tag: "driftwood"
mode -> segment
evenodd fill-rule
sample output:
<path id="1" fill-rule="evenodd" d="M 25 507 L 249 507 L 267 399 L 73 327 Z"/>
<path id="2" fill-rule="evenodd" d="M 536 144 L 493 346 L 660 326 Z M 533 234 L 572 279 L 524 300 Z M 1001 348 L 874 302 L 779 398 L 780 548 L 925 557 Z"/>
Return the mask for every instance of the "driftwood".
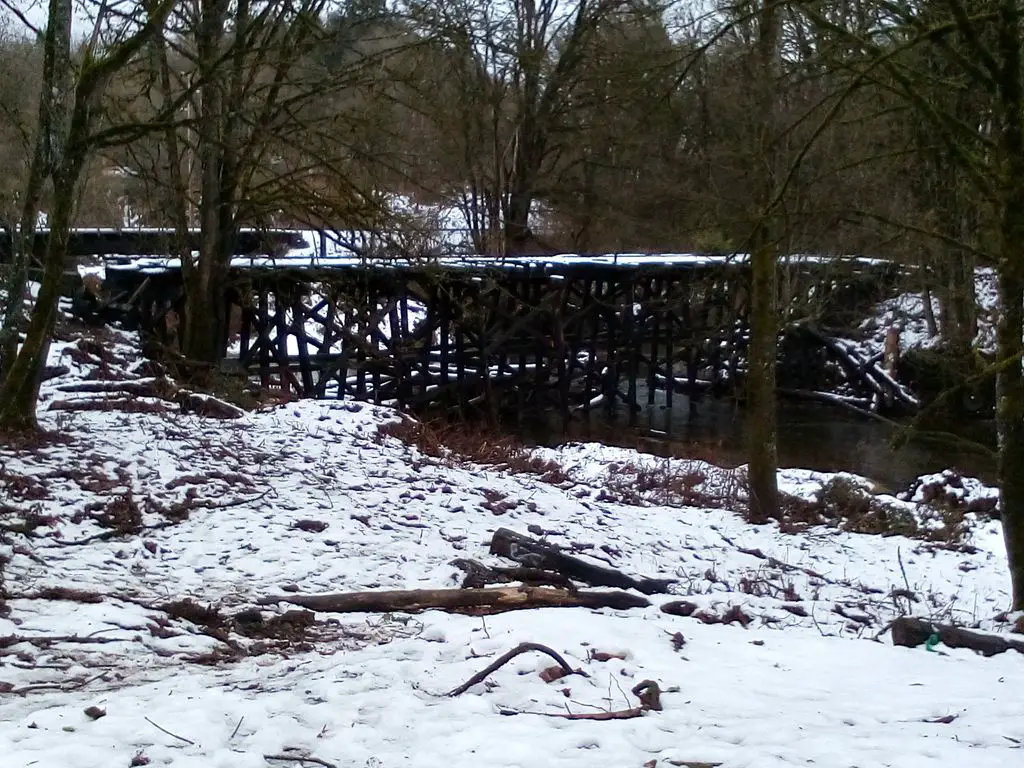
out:
<path id="1" fill-rule="evenodd" d="M 461 586 L 463 588 L 481 588 L 491 584 L 505 584 L 515 581 L 531 586 L 552 586 L 576 592 L 577 587 L 569 578 L 557 572 L 523 566 L 515 567 L 505 567 L 489 566 L 472 559 L 458 558 L 449 563 L 466 574 Z"/>
<path id="2" fill-rule="evenodd" d="M 890 376 L 879 368 L 876 359 L 861 360 L 839 341 L 807 325 L 802 325 L 801 330 L 833 353 L 839 365 L 843 368 L 851 382 L 860 382 L 873 391 L 886 406 L 891 407 L 897 403 L 915 410 L 920 404 L 912 397 Z"/>
<path id="3" fill-rule="evenodd" d="M 624 592 L 587 592 L 528 587 L 508 587 L 487 589 L 442 589 L 374 591 L 312 595 L 291 594 L 262 598 L 258 602 L 261 606 L 281 602 L 295 604 L 314 611 L 341 613 L 358 612 L 401 612 L 412 613 L 432 609 L 471 615 L 485 615 L 514 610 L 549 607 L 575 607 L 624 609 L 649 606 L 650 602 L 639 596 Z"/>
<path id="4" fill-rule="evenodd" d="M 987 657 L 1013 650 L 1024 654 L 1024 642 L 989 634 L 979 633 L 948 625 L 934 624 L 920 618 L 900 617 L 893 622 L 891 629 L 894 644 L 912 648 L 925 644 L 933 634 L 937 634 L 940 641 L 950 648 L 968 648 L 979 652 Z"/>
<path id="5" fill-rule="evenodd" d="M 529 568 L 558 572 L 569 578 L 584 582 L 592 586 L 603 586 L 624 589 L 635 589 L 645 594 L 664 593 L 675 580 L 667 579 L 636 578 L 606 567 L 596 565 L 564 553 L 555 547 L 504 528 L 500 528 L 493 534 L 490 546 L 490 553 L 514 560 Z"/>

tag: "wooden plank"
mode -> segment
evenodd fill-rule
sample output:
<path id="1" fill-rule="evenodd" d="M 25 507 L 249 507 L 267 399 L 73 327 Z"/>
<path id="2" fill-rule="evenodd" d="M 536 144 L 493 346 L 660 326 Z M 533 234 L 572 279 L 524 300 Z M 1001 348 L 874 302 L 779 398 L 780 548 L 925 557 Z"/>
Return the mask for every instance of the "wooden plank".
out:
<path id="1" fill-rule="evenodd" d="M 452 313 L 455 319 L 454 334 L 456 364 L 457 402 L 460 412 L 468 405 L 466 398 L 465 317 L 466 308 L 465 303 L 467 296 L 466 285 L 460 282 L 454 289 L 449 307 L 453 310 L 458 310 Z"/>
<path id="2" fill-rule="evenodd" d="M 607 356 L 607 371 L 603 381 L 605 399 L 604 403 L 607 415 L 611 416 L 617 403 L 620 372 L 619 350 L 617 344 L 618 337 L 617 320 L 620 310 L 618 303 L 619 284 L 611 279 L 604 281 L 605 291 L 603 298 L 608 306 L 604 315 L 607 326 L 608 351 Z"/>
<path id="3" fill-rule="evenodd" d="M 646 282 L 647 292 L 646 299 L 651 317 L 651 335 L 649 343 L 647 386 L 648 390 L 647 400 L 648 406 L 653 406 L 655 399 L 655 392 L 657 385 L 657 380 L 660 321 L 661 317 L 660 296 L 662 280 L 656 277 Z"/>
<path id="4" fill-rule="evenodd" d="M 266 389 L 270 388 L 270 365 L 272 356 L 271 349 L 270 330 L 271 324 L 269 306 L 269 287 L 261 283 L 259 287 L 259 316 L 258 320 L 259 336 L 258 344 L 259 348 L 259 373 L 261 388 Z"/>
<path id="5" fill-rule="evenodd" d="M 434 295 L 435 309 L 438 319 L 439 379 L 440 385 L 445 388 L 449 381 L 451 319 L 451 289 L 446 285 L 436 287 Z"/>
<path id="6" fill-rule="evenodd" d="M 675 359 L 674 341 L 676 336 L 677 327 L 674 300 L 680 289 L 679 285 L 674 276 L 667 277 L 665 284 L 665 306 L 664 317 L 666 326 L 665 331 L 665 348 L 666 406 L 670 411 L 673 406 L 673 399 L 675 388 L 675 379 L 674 375 Z"/>
<path id="7" fill-rule="evenodd" d="M 402 286 L 393 281 L 391 288 L 393 292 L 397 292 L 390 304 L 388 313 L 390 330 L 389 345 L 385 352 L 385 356 L 391 359 L 395 381 L 395 393 L 399 406 L 405 406 L 411 396 L 410 367 L 406 365 L 404 357 L 408 336 L 408 316 L 407 301 L 408 297 Z"/>
<path id="8" fill-rule="evenodd" d="M 626 300 L 624 307 L 625 314 L 626 352 L 627 357 L 626 368 L 626 375 L 629 379 L 627 386 L 627 406 L 630 424 L 636 423 L 637 414 L 637 376 L 639 376 L 640 344 L 640 339 L 637 333 L 636 303 L 636 282 L 631 274 L 625 290 Z"/>
<path id="9" fill-rule="evenodd" d="M 242 299 L 239 294 L 239 304 L 241 311 L 241 319 L 239 333 L 239 360 L 243 365 L 249 354 L 250 333 L 253 322 L 253 313 L 249 301 Z"/>
<path id="10" fill-rule="evenodd" d="M 584 411 L 589 418 L 590 404 L 594 397 L 592 388 L 593 382 L 598 373 L 596 355 L 596 337 L 599 330 L 599 309 L 595 296 L 597 282 L 585 277 L 583 284 L 581 303 L 583 318 L 581 322 L 581 331 L 585 339 L 587 358 L 584 366 L 583 383 Z"/>
<path id="11" fill-rule="evenodd" d="M 295 289 L 292 302 L 292 332 L 297 341 L 301 383 L 302 387 L 302 396 L 314 396 L 316 392 L 313 376 L 313 372 L 310 362 L 308 345 L 309 341 L 306 324 L 307 320 L 306 308 L 302 301 L 302 290 Z"/>

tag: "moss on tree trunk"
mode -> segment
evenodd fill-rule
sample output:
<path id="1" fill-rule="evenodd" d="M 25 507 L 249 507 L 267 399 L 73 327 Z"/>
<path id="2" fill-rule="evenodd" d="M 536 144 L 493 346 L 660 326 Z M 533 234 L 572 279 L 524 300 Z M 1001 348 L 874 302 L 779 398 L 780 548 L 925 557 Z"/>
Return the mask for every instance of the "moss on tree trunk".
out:
<path id="1" fill-rule="evenodd" d="M 1024 375 L 1022 371 L 1024 320 L 1024 279 L 1019 265 L 1013 265 L 1017 268 L 1006 268 L 999 278 L 1001 315 L 997 333 L 998 357 L 1002 363 L 997 378 L 997 400 L 996 417 L 999 440 L 998 476 L 1000 489 L 1001 517 L 1013 592 L 1013 609 L 1024 610 Z M 1008 215 L 1017 215 L 1024 219 L 1024 210 Z"/>
<path id="2" fill-rule="evenodd" d="M 47 245 L 42 284 L 31 315 L 24 344 L 9 369 L 0 391 L 0 433 L 19 433 L 37 429 L 36 406 L 43 371 L 49 350 L 51 337 L 56 318 L 61 284 L 67 253 L 74 193 L 73 183 L 69 189 L 57 191 L 51 213 L 51 227 Z"/>
<path id="3" fill-rule="evenodd" d="M 764 522 L 778 515 L 776 397 L 776 354 L 778 322 L 776 296 L 777 270 L 774 250 L 768 243 L 759 243 L 751 255 L 752 276 L 749 363 L 747 390 L 747 408 L 749 513 L 751 521 Z"/>
<path id="4" fill-rule="evenodd" d="M 778 517 L 776 399 L 776 365 L 779 322 L 777 303 L 777 246 L 772 234 L 777 191 L 774 169 L 776 157 L 774 111 L 776 107 L 779 30 L 777 7 L 773 2 L 763 0 L 758 11 L 758 33 L 752 76 L 757 95 L 758 115 L 754 117 L 753 134 L 756 153 L 751 166 L 756 169 L 753 179 L 757 191 L 755 221 L 751 238 L 751 282 L 750 343 L 748 357 L 747 408 L 749 517 L 755 523 Z"/>

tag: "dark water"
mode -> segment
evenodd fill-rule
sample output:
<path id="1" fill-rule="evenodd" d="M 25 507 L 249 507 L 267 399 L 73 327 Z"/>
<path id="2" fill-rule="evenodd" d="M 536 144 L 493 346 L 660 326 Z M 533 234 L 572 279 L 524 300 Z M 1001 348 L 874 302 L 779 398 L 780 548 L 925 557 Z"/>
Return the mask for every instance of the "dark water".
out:
<path id="1" fill-rule="evenodd" d="M 778 408 L 780 466 L 806 468 L 823 471 L 847 471 L 868 477 L 887 490 L 900 491 L 920 475 L 951 468 L 991 483 L 995 480 L 994 431 L 992 423 L 979 421 L 943 425 L 923 420 L 898 449 L 893 442 L 907 430 L 823 404 L 783 401 Z M 634 448 L 657 455 L 702 458 L 730 467 L 745 463 L 745 412 L 735 401 L 702 399 L 692 415 L 685 397 L 677 396 L 670 411 L 657 402 L 634 416 L 633 424 L 622 408 L 610 417 L 600 408 L 588 415 L 578 414 L 566 425 L 559 418 L 522 426 L 523 438 L 547 445 L 578 441 L 593 441 Z"/>

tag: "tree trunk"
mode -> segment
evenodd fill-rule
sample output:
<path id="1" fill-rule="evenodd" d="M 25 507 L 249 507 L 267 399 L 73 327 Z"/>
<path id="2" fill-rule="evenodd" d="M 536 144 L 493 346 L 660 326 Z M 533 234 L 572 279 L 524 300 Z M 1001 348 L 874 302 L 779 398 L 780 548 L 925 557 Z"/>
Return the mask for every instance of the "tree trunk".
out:
<path id="1" fill-rule="evenodd" d="M 37 429 L 36 409 L 39 389 L 57 314 L 61 283 L 66 264 L 70 232 L 81 173 L 91 149 L 90 120 L 96 101 L 100 98 L 113 73 L 129 61 L 165 21 L 173 6 L 170 0 L 155 8 L 138 33 L 109 47 L 101 57 L 94 57 L 93 40 L 81 60 L 77 80 L 71 56 L 72 0 L 50 0 L 44 44 L 44 71 L 41 113 L 46 119 L 39 127 L 40 162 L 54 187 L 41 287 L 32 312 L 24 343 L 11 364 L 0 388 L 0 432 L 18 432 Z M 24 231 L 28 230 L 42 183 L 33 171 L 23 208 Z"/>
<path id="2" fill-rule="evenodd" d="M 999 180 L 1002 190 L 1000 232 L 1000 253 L 998 282 L 1000 313 L 996 336 L 999 367 L 996 382 L 996 422 L 998 438 L 998 476 L 1000 491 L 1001 517 L 1011 579 L 1013 610 L 1024 610 L 1024 370 L 1024 215 L 1024 86 L 1021 69 L 1021 20 L 1017 3 L 1007 1 L 1000 6 L 999 46 L 1002 62 L 999 84 L 1000 113 L 999 147 L 1001 151 Z"/>
<path id="3" fill-rule="evenodd" d="M 752 283 L 751 288 L 750 339 L 747 390 L 748 469 L 749 515 L 752 522 L 764 522 L 778 515 L 776 397 L 776 367 L 778 316 L 776 300 L 777 269 L 774 247 L 762 237 L 751 254 Z"/>
<path id="4" fill-rule="evenodd" d="M 33 309 L 24 344 L 14 360 L 0 390 L 0 432 L 15 433 L 37 430 L 36 407 L 43 370 L 45 366 L 58 307 L 61 283 L 66 261 L 74 198 L 74 183 L 69 187 L 57 188 L 50 219 L 50 231 L 47 244 L 41 288 Z"/>
<path id="5" fill-rule="evenodd" d="M 71 51 L 72 0 L 50 0 L 44 41 L 44 75 L 40 98 L 40 123 L 22 213 L 21 230 L 14 242 L 20 252 L 15 251 L 8 307 L 4 320 L 2 347 L 3 382 L 0 386 L 0 432 L 19 432 L 37 429 L 36 403 L 57 309 L 71 221 L 78 165 L 76 158 L 67 158 L 73 99 Z M 35 217 L 45 178 L 49 175 L 54 181 L 54 199 L 41 288 L 33 309 L 21 351 L 17 349 L 23 312 L 22 303 L 28 264 L 33 248 Z"/>
<path id="6" fill-rule="evenodd" d="M 776 397 L 776 364 L 779 321 L 777 303 L 777 254 L 770 226 L 775 196 L 773 137 L 773 115 L 776 85 L 775 81 L 778 41 L 778 21 L 776 4 L 764 0 L 758 15 L 759 33 L 754 61 L 759 113 L 756 118 L 754 167 L 759 169 L 754 183 L 758 194 L 755 226 L 751 240 L 751 284 L 750 337 L 747 388 L 747 417 L 749 517 L 752 522 L 764 522 L 778 515 Z"/>
<path id="7" fill-rule="evenodd" d="M 1024 375 L 1022 371 L 1022 354 L 1024 350 L 1024 281 L 1019 260 L 1016 264 L 1005 265 L 998 282 L 1001 311 L 997 332 L 997 355 L 1001 365 L 997 375 L 997 401 L 996 416 L 999 444 L 998 475 L 1000 490 L 1001 518 L 1011 579 L 1014 610 L 1024 610 Z M 1007 212 L 1007 217 L 1020 218 L 1017 230 L 1024 233 L 1024 209 L 1015 209 Z M 1010 246 L 1019 249 L 1021 241 L 1016 239 Z"/>
<path id="8" fill-rule="evenodd" d="M 521 255 L 528 250 L 531 239 L 531 233 L 529 225 L 529 218 L 533 200 L 528 190 L 528 183 L 524 182 L 514 182 L 509 197 L 506 214 L 505 229 L 505 243 L 506 255 Z"/>
<path id="9" fill-rule="evenodd" d="M 943 257 L 937 268 L 940 275 L 941 333 L 946 346 L 953 355 L 965 360 L 969 356 L 977 329 L 976 297 L 974 288 L 973 259 L 963 248 L 951 248 Z M 954 237 L 963 237 L 957 231 Z"/>
<path id="10" fill-rule="evenodd" d="M 193 279 L 194 265 L 189 235 L 190 219 L 189 208 L 191 204 L 189 198 L 191 187 L 191 170 L 183 171 L 185 160 L 178 134 L 179 128 L 169 120 L 164 130 L 164 140 L 168 158 L 167 175 L 172 193 L 169 212 L 174 228 L 174 247 L 181 261 L 183 281 L 187 284 Z M 162 93 L 162 103 L 165 109 L 173 103 L 171 79 L 171 69 L 168 57 L 168 45 L 165 37 L 161 37 L 153 43 L 154 69 L 158 76 Z M 192 152 L 186 141 L 185 152 Z"/>
<path id="11" fill-rule="evenodd" d="M 226 0 L 203 0 L 197 39 L 198 64 L 202 81 L 198 114 L 198 150 L 200 165 L 200 256 L 193 278 L 185 283 L 186 299 L 182 338 L 182 353 L 192 361 L 215 364 L 220 356 L 220 343 L 224 322 L 224 295 L 227 267 L 221 254 L 223 243 L 221 204 L 222 195 L 221 182 L 225 134 L 224 103 L 223 43 L 228 6 Z"/>
<path id="12" fill-rule="evenodd" d="M 5 380 L 14 363 L 25 318 L 23 300 L 28 281 L 29 266 L 34 256 L 34 238 L 39 207 L 43 194 L 45 183 L 53 168 L 55 147 L 54 141 L 62 141 L 59 134 L 64 128 L 66 116 L 60 112 L 66 110 L 69 97 L 69 50 L 65 43 L 70 39 L 71 11 L 71 0 L 55 0 L 50 6 L 45 42 L 43 69 L 43 81 L 47 86 L 40 89 L 37 133 L 22 204 L 18 230 L 12 236 L 12 259 L 5 284 L 8 300 L 0 329 L 0 384 Z"/>

